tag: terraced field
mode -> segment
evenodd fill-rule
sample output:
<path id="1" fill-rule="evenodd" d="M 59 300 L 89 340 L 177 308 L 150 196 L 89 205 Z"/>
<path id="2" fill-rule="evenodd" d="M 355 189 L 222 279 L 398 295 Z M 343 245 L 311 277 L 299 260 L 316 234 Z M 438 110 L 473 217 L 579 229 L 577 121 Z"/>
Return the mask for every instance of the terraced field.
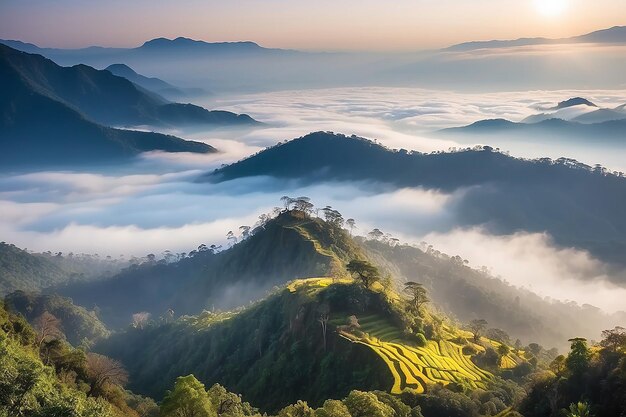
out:
<path id="1" fill-rule="evenodd" d="M 441 383 L 445 385 L 454 382 L 466 383 L 475 388 L 484 387 L 485 381 L 491 379 L 492 375 L 473 364 L 468 357 L 462 353 L 461 346 L 449 341 L 428 341 L 425 347 L 412 346 L 402 341 L 402 333 L 385 319 L 375 315 L 359 317 L 360 330 L 366 334 L 361 337 L 346 331 L 339 331 L 340 335 L 351 342 L 365 345 L 377 353 L 387 365 L 394 379 L 390 392 L 398 394 L 406 389 L 413 390 L 419 393 L 424 393 L 428 384 Z"/>
<path id="2" fill-rule="evenodd" d="M 428 385 L 439 383 L 446 385 L 455 382 L 466 384 L 474 388 L 484 388 L 486 383 L 493 378 L 492 374 L 478 367 L 470 360 L 470 356 L 463 354 L 461 345 L 452 341 L 453 337 L 471 336 L 471 333 L 466 334 L 458 330 L 447 329 L 446 334 L 450 335 L 440 342 L 429 340 L 423 348 L 406 341 L 401 330 L 387 318 L 377 314 L 370 314 L 357 317 L 358 325 L 351 328 L 346 324 L 346 315 L 336 312 L 328 323 L 335 326 L 339 335 L 350 342 L 364 345 L 375 352 L 386 364 L 394 380 L 391 393 L 398 394 L 406 390 L 413 390 L 418 393 L 424 393 Z M 310 295 L 332 284 L 333 280 L 329 278 L 311 278 L 292 281 L 286 288 L 292 293 L 303 291 Z M 501 367 L 506 368 L 517 366 L 517 359 L 512 355 L 503 356 Z M 477 344 L 475 349 L 484 351 L 484 347 Z M 338 280 L 347 283 L 353 280 Z"/>

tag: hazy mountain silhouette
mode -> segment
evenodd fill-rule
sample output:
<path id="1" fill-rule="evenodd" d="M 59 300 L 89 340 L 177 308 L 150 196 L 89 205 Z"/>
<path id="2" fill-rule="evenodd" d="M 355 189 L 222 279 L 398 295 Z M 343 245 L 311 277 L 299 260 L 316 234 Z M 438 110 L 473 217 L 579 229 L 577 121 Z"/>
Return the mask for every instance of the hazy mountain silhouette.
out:
<path id="1" fill-rule="evenodd" d="M 0 137 L 1 141 L 0 166 L 7 168 L 31 165 L 39 168 L 44 167 L 111 162 L 130 157 L 144 151 L 159 150 L 171 152 L 215 152 L 214 148 L 203 143 L 187 141 L 173 136 L 156 133 L 115 129 L 103 126 L 86 118 L 71 104 L 65 101 L 56 93 L 61 92 L 67 97 L 78 97 L 77 102 L 82 102 L 83 91 L 74 89 L 71 83 L 60 83 L 66 74 L 60 71 L 47 71 L 48 68 L 60 67 L 42 57 L 19 52 L 0 45 Z M 98 87 L 83 82 L 82 88 L 94 88 L 97 92 Z M 69 74 L 73 77 L 84 73 L 78 72 Z M 113 77 L 127 83 L 131 83 L 118 77 Z M 85 73 L 89 74 L 94 69 L 87 69 Z M 49 88 L 52 84 L 59 88 Z"/>
<path id="2" fill-rule="evenodd" d="M 190 39 L 190 38 L 179 37 L 175 39 L 158 38 L 147 41 L 135 50 L 143 53 L 156 52 L 161 53 L 166 52 L 189 53 L 217 53 L 221 54 L 254 53 L 261 53 L 271 51 L 281 51 L 278 49 L 273 49 L 265 48 L 251 41 L 227 42 L 208 42 Z"/>
<path id="3" fill-rule="evenodd" d="M 533 135 L 549 139 L 554 138 L 590 142 L 606 143 L 615 145 L 626 146 L 626 116 L 595 123 L 582 123 L 590 119 L 595 112 L 586 114 L 572 121 L 563 120 L 558 118 L 547 118 L 551 115 L 539 115 L 535 118 L 531 117 L 526 119 L 522 122 L 513 122 L 503 119 L 491 119 L 478 121 L 466 126 L 444 129 L 437 132 L 443 135 L 480 135 L 484 136 L 495 135 L 527 138 Z"/>
<path id="4" fill-rule="evenodd" d="M 600 169 L 594 169 L 568 159 L 554 161 L 549 159 L 533 160 L 518 159 L 494 151 L 488 147 L 478 150 L 449 153 L 423 153 L 391 150 L 368 140 L 323 132 L 317 132 L 265 150 L 254 156 L 207 174 L 201 180 L 219 182 L 239 178 L 263 175 L 311 182 L 325 180 L 356 181 L 371 181 L 390 184 L 395 187 L 422 187 L 450 192 L 461 189 L 467 190 L 454 209 L 459 222 L 466 225 L 485 225 L 491 232 L 507 234 L 522 230 L 533 232 L 548 232 L 558 244 L 586 249 L 602 259 L 626 265 L 623 255 L 626 250 L 626 220 L 620 208 L 626 203 L 626 178 L 606 174 Z M 509 125 L 507 121 L 494 121 L 496 125 Z"/>
<path id="5" fill-rule="evenodd" d="M 117 76 L 125 78 L 145 89 L 156 93 L 162 96 L 172 100 L 187 98 L 185 97 L 204 96 L 211 94 L 211 93 L 203 89 L 197 88 L 183 88 L 175 86 L 160 79 L 155 77 L 147 77 L 138 73 L 128 66 L 124 64 L 113 64 L 104 69 Z"/>
<path id="6" fill-rule="evenodd" d="M 621 120 L 626 119 L 626 111 L 622 110 L 614 109 L 598 109 L 598 110 L 578 116 L 572 119 L 573 121 L 583 123 L 601 123 L 611 121 Z"/>
<path id="7" fill-rule="evenodd" d="M 457 44 L 444 49 L 446 51 L 469 51 L 479 49 L 504 48 L 513 47 L 539 45 L 552 44 L 587 43 L 626 43 L 626 26 L 616 26 L 611 28 L 596 31 L 583 35 L 566 38 L 552 39 L 543 37 L 527 38 L 521 38 L 513 40 L 502 40 L 474 41 Z"/>
<path id="8" fill-rule="evenodd" d="M 587 99 L 580 97 L 575 97 L 564 101 L 559 102 L 556 106 L 551 109 L 553 110 L 557 110 L 571 107 L 575 106 L 582 105 L 593 107 L 599 107 Z"/>
<path id="9" fill-rule="evenodd" d="M 236 126 L 251 125 L 258 123 L 247 115 L 238 115 L 234 113 L 222 111 L 209 111 L 199 106 L 171 103 L 155 93 L 151 93 L 122 77 L 118 77 L 105 70 L 97 70 L 84 64 L 71 67 L 62 67 L 39 55 L 24 53 L 0 44 L 0 65 L 5 66 L 16 72 L 36 91 L 62 102 L 81 112 L 98 123 L 113 125 L 135 126 L 139 125 L 178 126 L 182 124 L 194 125 Z"/>

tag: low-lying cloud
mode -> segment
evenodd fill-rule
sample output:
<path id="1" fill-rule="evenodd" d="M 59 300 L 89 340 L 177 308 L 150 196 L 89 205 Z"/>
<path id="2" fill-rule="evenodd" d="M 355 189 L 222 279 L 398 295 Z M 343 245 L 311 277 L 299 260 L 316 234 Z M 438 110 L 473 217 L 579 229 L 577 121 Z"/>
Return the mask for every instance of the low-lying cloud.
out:
<path id="1" fill-rule="evenodd" d="M 235 131 L 174 132 L 188 138 L 203 141 L 219 149 L 221 153 L 204 155 L 190 154 L 147 153 L 118 171 L 90 172 L 38 172 L 0 177 L 0 235 L 2 240 L 37 251 L 85 252 L 111 256 L 157 254 L 164 251 L 187 252 L 202 244 L 225 244 L 227 231 L 237 232 L 240 225 L 253 225 L 260 214 L 270 212 L 282 195 L 308 195 L 317 206 L 330 205 L 357 221 L 357 234 L 364 235 L 375 226 L 407 242 L 427 241 L 444 252 L 468 259 L 473 266 L 486 266 L 513 284 L 529 288 L 542 295 L 596 305 L 611 311 L 623 307 L 624 291 L 607 283 L 608 268 L 582 250 L 558 248 L 547 235 L 522 233 L 509 236 L 495 236 L 480 228 L 460 229 L 453 209 L 468 190 L 462 190 L 449 194 L 423 189 L 395 189 L 369 182 L 327 183 L 304 186 L 298 182 L 258 177 L 213 184 L 193 182 L 198 176 L 223 164 L 233 162 L 278 142 L 320 130 L 329 130 L 376 139 L 387 146 L 428 152 L 469 145 L 428 137 L 431 130 L 470 123 L 479 119 L 501 117 L 516 121 L 570 97 L 583 96 L 604 107 L 614 107 L 625 102 L 626 93 L 618 91 L 577 91 L 465 94 L 417 89 L 363 88 L 343 89 L 272 93 L 213 99 L 211 106 L 247 113 L 268 124 L 263 128 L 244 133 Z M 542 138 L 529 138 L 528 142 L 512 144 L 513 154 L 523 156 L 583 156 L 582 161 L 591 164 L 598 162 L 611 166 L 624 163 L 618 152 L 590 146 L 578 148 L 561 144 L 537 144 Z"/>

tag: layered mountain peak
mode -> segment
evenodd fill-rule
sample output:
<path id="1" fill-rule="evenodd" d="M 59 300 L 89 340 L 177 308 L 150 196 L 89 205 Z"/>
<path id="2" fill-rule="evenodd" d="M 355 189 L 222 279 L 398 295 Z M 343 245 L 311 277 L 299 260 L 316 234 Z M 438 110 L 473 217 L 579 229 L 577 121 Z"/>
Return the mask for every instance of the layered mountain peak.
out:
<path id="1" fill-rule="evenodd" d="M 580 97 L 575 97 L 567 100 L 562 101 L 557 104 L 553 109 L 556 110 L 582 105 L 592 107 L 599 107 L 587 99 Z"/>

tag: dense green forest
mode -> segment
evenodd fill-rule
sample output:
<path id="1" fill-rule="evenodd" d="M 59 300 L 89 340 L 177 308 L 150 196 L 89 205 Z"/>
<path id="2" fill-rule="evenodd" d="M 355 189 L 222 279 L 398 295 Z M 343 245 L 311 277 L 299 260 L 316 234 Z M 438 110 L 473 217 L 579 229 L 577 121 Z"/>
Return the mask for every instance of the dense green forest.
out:
<path id="1" fill-rule="evenodd" d="M 43 253 L 32 253 L 8 243 L 0 242 L 0 295 L 5 295 L 16 290 L 31 291 L 38 291 L 46 288 L 68 283 L 94 280 L 109 277 L 117 273 L 122 269 L 129 266 L 133 262 L 140 262 L 140 259 L 113 259 L 109 257 L 101 258 L 97 255 L 67 253 L 69 254 L 47 252 Z"/>
<path id="2" fill-rule="evenodd" d="M 570 340 L 570 352 L 561 356 L 553 346 L 567 345 L 567 338 L 589 333 L 610 318 L 575 305 L 548 302 L 527 291 L 514 288 L 485 272 L 469 268 L 460 257 L 444 255 L 432 248 L 406 245 L 376 229 L 364 237 L 352 237 L 354 222 L 327 206 L 316 213 L 308 198 L 283 198 L 284 206 L 236 236 L 230 232 L 230 248 L 202 245 L 193 253 L 158 259 L 152 255 L 128 263 L 50 254 L 31 254 L 6 244 L 6 250 L 60 274 L 59 284 L 46 291 L 71 293 L 72 299 L 55 294 L 17 291 L 7 295 L 1 309 L 2 329 L 0 360 L 8 371 L 0 375 L 0 412 L 5 416 L 259 416 L 268 413 L 282 417 L 355 416 L 413 417 L 464 416 L 621 416 L 626 409 L 623 396 L 626 379 L 626 331 L 619 327 L 605 331 L 599 344 L 578 336 Z M 94 266 L 91 276 L 67 279 L 70 266 L 76 271 Z M 114 325 L 112 333 L 100 319 Z M 118 275 L 110 272 L 126 266 Z"/>
<path id="3" fill-rule="evenodd" d="M 98 340 L 108 337 L 110 333 L 106 326 L 98 319 L 96 311 L 88 311 L 84 308 L 73 304 L 71 300 L 57 295 L 44 295 L 17 291 L 6 296 L 5 301 L 6 308 L 11 311 L 22 315 L 32 324 L 40 323 L 48 315 L 54 316 L 66 340 L 74 346 L 85 344 L 89 345 Z"/>

